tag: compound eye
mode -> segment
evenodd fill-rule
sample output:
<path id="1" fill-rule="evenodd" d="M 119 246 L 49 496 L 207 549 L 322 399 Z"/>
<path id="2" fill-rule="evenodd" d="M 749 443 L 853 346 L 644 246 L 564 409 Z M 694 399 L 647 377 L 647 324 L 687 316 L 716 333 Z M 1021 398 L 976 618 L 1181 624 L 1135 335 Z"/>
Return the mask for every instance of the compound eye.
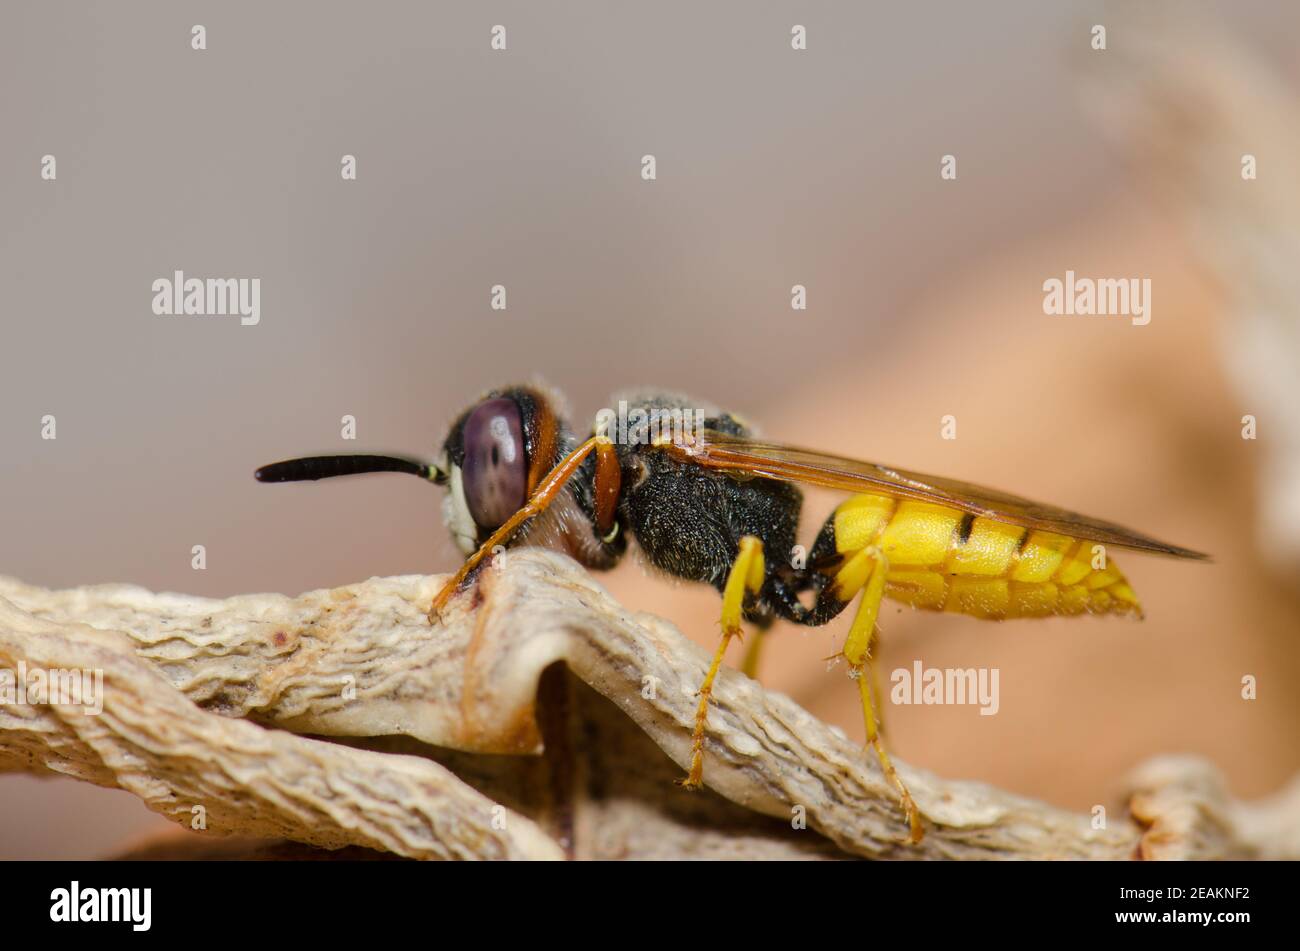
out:
<path id="1" fill-rule="evenodd" d="M 522 420 L 518 405 L 508 397 L 485 400 L 471 412 L 463 427 L 464 462 L 462 472 L 464 490 L 471 517 L 479 528 L 489 530 L 497 528 L 524 506 L 527 482 L 527 461 L 525 457 Z"/>

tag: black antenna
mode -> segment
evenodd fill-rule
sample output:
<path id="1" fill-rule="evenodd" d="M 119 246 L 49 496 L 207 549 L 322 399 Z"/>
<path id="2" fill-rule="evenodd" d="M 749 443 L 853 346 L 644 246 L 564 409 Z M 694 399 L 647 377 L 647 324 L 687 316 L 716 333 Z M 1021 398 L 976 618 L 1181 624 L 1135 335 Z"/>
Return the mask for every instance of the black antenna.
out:
<path id="1" fill-rule="evenodd" d="M 438 484 L 444 484 L 447 480 L 447 474 L 436 467 L 414 459 L 392 456 L 356 454 L 351 455 L 315 456 L 288 460 L 263 466 L 255 471 L 255 477 L 259 482 L 272 483 L 299 481 L 312 481 L 334 477 L 379 472 L 395 472 L 411 474 Z"/>

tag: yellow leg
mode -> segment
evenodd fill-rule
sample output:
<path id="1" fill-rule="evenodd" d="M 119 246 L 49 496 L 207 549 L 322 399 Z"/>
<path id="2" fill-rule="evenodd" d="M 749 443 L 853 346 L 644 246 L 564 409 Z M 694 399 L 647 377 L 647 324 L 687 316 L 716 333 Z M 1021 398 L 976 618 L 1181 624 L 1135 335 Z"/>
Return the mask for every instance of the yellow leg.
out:
<path id="1" fill-rule="evenodd" d="M 699 698 L 692 740 L 691 763 L 688 774 L 680 783 L 687 789 L 697 789 L 701 786 L 703 774 L 703 753 L 709 701 L 713 685 L 722 663 L 731 639 L 741 633 L 745 592 L 756 593 L 761 589 L 765 574 L 762 544 L 756 537 L 746 536 L 740 540 L 738 555 L 730 570 L 724 590 L 721 617 L 722 637 L 709 669 L 698 693 Z"/>
<path id="2" fill-rule="evenodd" d="M 870 685 L 873 698 L 885 697 L 880 685 L 879 666 L 873 663 L 869 665 Z M 879 706 L 873 705 L 878 732 L 882 740 L 887 735 L 884 703 L 882 699 Z M 878 627 L 871 642 L 870 656 L 879 656 L 881 643 L 879 628 Z"/>
<path id="3" fill-rule="evenodd" d="M 842 568 L 860 572 L 859 558 L 865 557 L 872 562 L 871 572 L 865 583 L 859 608 L 845 643 L 844 656 L 858 685 L 866 729 L 866 741 L 874 750 L 885 775 L 898 792 L 909 826 L 909 843 L 918 843 L 925 834 L 919 811 L 909 791 L 898 775 L 884 747 L 873 699 L 872 683 L 877 682 L 874 652 L 876 622 L 886 583 L 888 563 L 884 555 L 875 548 L 867 548 L 854 557 Z M 846 583 L 852 584 L 855 577 L 845 576 Z M 846 590 L 840 585 L 841 594 Z"/>
<path id="4" fill-rule="evenodd" d="M 765 630 L 759 629 L 753 631 L 750 643 L 747 649 L 743 660 L 741 669 L 744 674 L 752 679 L 757 679 L 761 648 L 766 634 Z"/>

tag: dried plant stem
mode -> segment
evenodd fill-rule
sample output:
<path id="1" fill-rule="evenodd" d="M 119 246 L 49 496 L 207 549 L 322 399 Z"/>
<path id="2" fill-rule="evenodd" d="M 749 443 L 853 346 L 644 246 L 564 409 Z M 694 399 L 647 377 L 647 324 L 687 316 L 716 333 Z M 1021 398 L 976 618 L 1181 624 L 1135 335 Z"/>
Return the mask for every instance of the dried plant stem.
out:
<path id="1" fill-rule="evenodd" d="M 201 812 L 208 832 L 285 839 L 331 849 L 354 845 L 410 857 L 667 857 L 674 856 L 959 858 L 1300 857 L 1300 783 L 1273 802 L 1249 807 L 1230 801 L 1214 769 L 1196 760 L 1163 758 L 1138 771 L 1131 785 L 1131 817 L 1118 810 L 1102 830 L 1085 817 L 971 782 L 949 782 L 898 762 L 930 828 L 920 847 L 906 847 L 895 793 L 863 750 L 788 699 L 727 668 L 714 685 L 703 795 L 683 792 L 671 782 L 689 758 L 695 699 L 709 658 L 666 621 L 628 613 L 571 561 L 545 551 L 516 551 L 483 570 L 477 590 L 455 600 L 442 624 L 431 626 L 424 615 L 441 577 L 381 578 L 295 597 L 256 594 L 214 601 L 110 584 L 55 592 L 0 578 L 0 668 L 103 670 L 103 713 L 92 716 L 76 705 L 0 703 L 0 769 L 64 775 L 133 792 L 152 809 L 191 827 Z"/>

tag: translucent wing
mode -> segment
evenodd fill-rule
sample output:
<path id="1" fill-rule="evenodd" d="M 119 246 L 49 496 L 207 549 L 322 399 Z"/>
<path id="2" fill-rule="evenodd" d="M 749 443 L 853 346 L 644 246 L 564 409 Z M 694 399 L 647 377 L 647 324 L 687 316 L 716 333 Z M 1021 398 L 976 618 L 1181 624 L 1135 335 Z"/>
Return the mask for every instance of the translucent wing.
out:
<path id="1" fill-rule="evenodd" d="M 710 468 L 857 493 L 873 493 L 940 504 L 997 521 L 1135 550 L 1197 560 L 1209 559 L 1204 553 L 1162 542 L 1122 526 L 977 485 L 803 449 L 703 429 L 692 445 L 661 444 L 661 449 L 677 457 Z"/>

